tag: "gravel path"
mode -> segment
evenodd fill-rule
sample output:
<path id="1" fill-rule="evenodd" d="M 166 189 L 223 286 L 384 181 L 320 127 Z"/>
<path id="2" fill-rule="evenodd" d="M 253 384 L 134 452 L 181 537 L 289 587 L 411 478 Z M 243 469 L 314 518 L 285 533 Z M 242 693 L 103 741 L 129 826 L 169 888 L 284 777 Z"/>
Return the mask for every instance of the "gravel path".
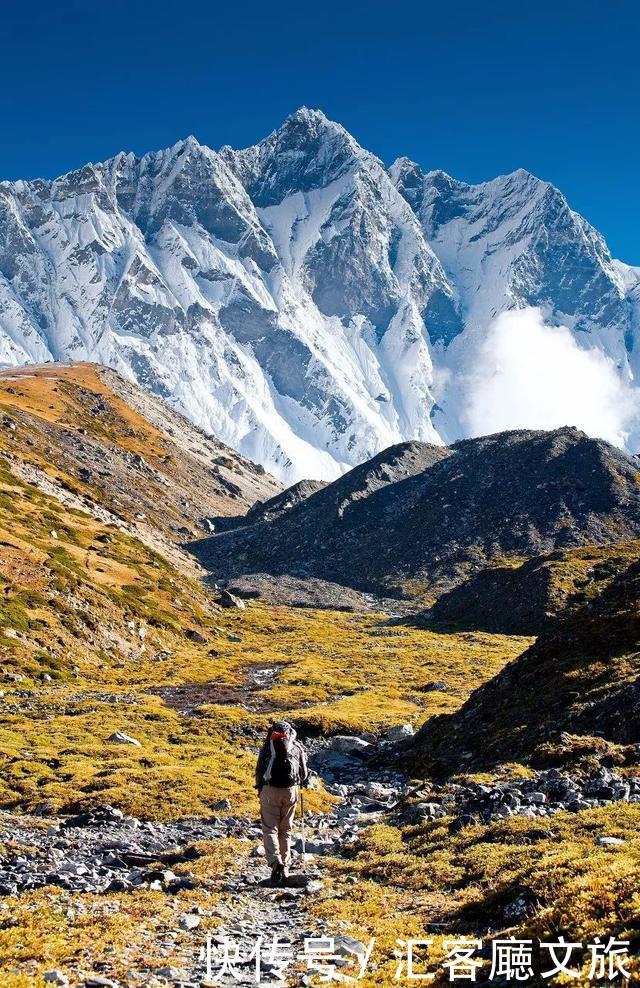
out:
<path id="1" fill-rule="evenodd" d="M 285 966 L 287 985 L 306 985 L 317 971 L 311 957 L 303 958 L 304 939 L 331 935 L 340 980 L 347 981 L 356 972 L 366 946 L 315 920 L 307 911 L 307 900 L 323 890 L 323 855 L 339 856 L 364 827 L 376 822 L 394 803 L 405 788 L 402 776 L 382 771 L 374 780 L 358 749 L 346 752 L 316 743 L 312 748 L 311 765 L 339 800 L 329 814 L 306 815 L 307 859 L 303 862 L 300 835 L 295 839 L 292 875 L 286 888 L 272 888 L 261 848 L 261 833 L 257 821 L 223 815 L 206 820 L 194 819 L 165 824 L 138 821 L 108 806 L 63 821 L 0 815 L 0 839 L 10 839 L 15 850 L 0 867 L 0 908 L 9 909 L 15 895 L 52 884 L 64 890 L 72 907 L 81 902 L 85 893 L 111 893 L 147 888 L 164 891 L 168 897 L 197 885 L 191 878 L 172 869 L 195 859 L 197 841 L 240 837 L 253 845 L 249 855 L 238 858 L 237 869 L 220 888 L 222 901 L 214 908 L 175 915 L 175 928 L 156 930 L 149 956 L 154 958 L 153 970 L 131 970 L 127 980 L 115 980 L 103 963 L 98 974 L 49 971 L 51 983 L 92 988 L 128 988 L 171 984 L 191 988 L 213 984 L 256 985 L 255 943 L 261 938 L 261 980 L 274 984 L 279 962 Z M 238 950 L 240 959 L 227 974 L 220 975 L 226 940 L 231 951 Z M 190 941 L 176 964 L 176 937 Z M 205 930 L 214 927 L 217 932 L 207 941 Z M 164 955 L 168 958 L 165 968 L 156 963 Z"/>

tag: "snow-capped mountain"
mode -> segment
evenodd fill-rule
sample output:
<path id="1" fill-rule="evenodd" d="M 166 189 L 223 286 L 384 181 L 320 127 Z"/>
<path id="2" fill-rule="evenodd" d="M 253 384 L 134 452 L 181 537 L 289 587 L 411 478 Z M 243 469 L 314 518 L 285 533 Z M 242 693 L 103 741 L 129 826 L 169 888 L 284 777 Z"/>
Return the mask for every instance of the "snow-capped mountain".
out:
<path id="1" fill-rule="evenodd" d="M 0 183 L 0 364 L 93 359 L 109 365 L 174 403 L 198 424 L 288 481 L 305 476 L 330 479 L 399 440 L 414 438 L 437 443 L 460 436 L 466 362 L 493 317 L 505 309 L 533 304 L 570 329 L 582 345 L 599 347 L 629 379 L 634 376 L 634 333 L 640 288 L 637 270 L 612 260 L 603 239 L 568 206 L 558 190 L 523 171 L 474 187 L 400 159 L 389 169 L 322 113 L 302 108 L 255 148 L 214 151 L 189 138 L 169 149 L 139 158 L 127 153 L 51 181 Z"/>

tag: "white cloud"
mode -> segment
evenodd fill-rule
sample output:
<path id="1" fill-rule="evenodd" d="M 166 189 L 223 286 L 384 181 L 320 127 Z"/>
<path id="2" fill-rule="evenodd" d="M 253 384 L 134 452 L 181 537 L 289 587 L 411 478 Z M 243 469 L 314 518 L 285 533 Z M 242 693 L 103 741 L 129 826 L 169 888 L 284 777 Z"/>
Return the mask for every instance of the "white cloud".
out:
<path id="1" fill-rule="evenodd" d="M 546 325 L 538 308 L 507 311 L 494 320 L 476 358 L 476 364 L 467 384 L 467 407 L 464 415 L 468 434 L 474 436 L 518 428 L 551 429 L 569 425 L 578 427 L 591 436 L 603 438 L 618 446 L 625 446 L 634 417 L 638 414 L 638 391 L 621 378 L 612 361 L 599 350 L 580 348 L 567 327 Z"/>

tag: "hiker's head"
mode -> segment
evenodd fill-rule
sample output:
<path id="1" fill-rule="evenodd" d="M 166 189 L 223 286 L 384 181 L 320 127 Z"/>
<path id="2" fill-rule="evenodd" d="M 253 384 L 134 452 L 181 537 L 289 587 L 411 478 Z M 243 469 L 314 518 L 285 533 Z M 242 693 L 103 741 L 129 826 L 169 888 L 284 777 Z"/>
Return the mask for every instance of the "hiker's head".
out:
<path id="1" fill-rule="evenodd" d="M 274 721 L 268 731 L 268 738 L 271 740 L 291 740 L 296 737 L 296 732 L 292 724 L 287 721 L 284 720 L 280 721 Z"/>

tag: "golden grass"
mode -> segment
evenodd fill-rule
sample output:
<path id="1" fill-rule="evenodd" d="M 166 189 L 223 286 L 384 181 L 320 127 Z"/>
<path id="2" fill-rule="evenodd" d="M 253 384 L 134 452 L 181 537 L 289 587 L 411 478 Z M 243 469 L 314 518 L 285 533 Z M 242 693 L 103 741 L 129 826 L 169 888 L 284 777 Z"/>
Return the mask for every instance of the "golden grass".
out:
<path id="1" fill-rule="evenodd" d="M 78 425 L 86 425 L 93 433 L 98 428 L 95 417 L 89 415 L 83 392 L 89 391 L 96 398 L 107 398 L 111 413 L 109 426 L 100 425 L 105 437 L 117 443 L 118 447 L 146 456 L 163 456 L 166 452 L 166 437 L 111 390 L 102 378 L 98 364 L 76 363 L 68 366 L 62 364 L 14 369 L 0 373 L 0 409 L 10 415 L 14 410 L 19 409 L 46 421 L 67 426 L 71 421 Z"/>
<path id="2" fill-rule="evenodd" d="M 351 934 L 366 939 L 374 935 L 384 963 L 366 983 L 385 985 L 394 983 L 396 937 L 432 938 L 433 971 L 444 956 L 443 941 L 466 935 L 487 940 L 502 935 L 552 942 L 562 933 L 568 941 L 585 942 L 614 935 L 637 944 L 640 933 L 640 893 L 637 886 L 640 869 L 640 806 L 620 803 L 575 814 L 558 814 L 550 820 L 532 820 L 516 817 L 493 824 L 470 827 L 455 835 L 449 832 L 447 819 L 403 830 L 385 824 L 370 828 L 361 838 L 350 861 L 335 860 L 328 865 L 336 884 L 313 908 L 315 914 L 341 923 Z M 517 922 L 499 919 L 505 906 L 523 894 L 532 904 L 531 916 Z M 620 847 L 608 848 L 596 845 L 597 836 L 613 836 L 625 840 Z M 636 957 L 628 966 L 640 979 L 640 960 Z M 588 985 L 586 958 L 582 977 L 571 983 Z M 355 875 L 359 880 L 355 886 L 344 883 L 347 877 Z M 445 984 L 448 978 L 441 971 L 434 984 Z"/>

